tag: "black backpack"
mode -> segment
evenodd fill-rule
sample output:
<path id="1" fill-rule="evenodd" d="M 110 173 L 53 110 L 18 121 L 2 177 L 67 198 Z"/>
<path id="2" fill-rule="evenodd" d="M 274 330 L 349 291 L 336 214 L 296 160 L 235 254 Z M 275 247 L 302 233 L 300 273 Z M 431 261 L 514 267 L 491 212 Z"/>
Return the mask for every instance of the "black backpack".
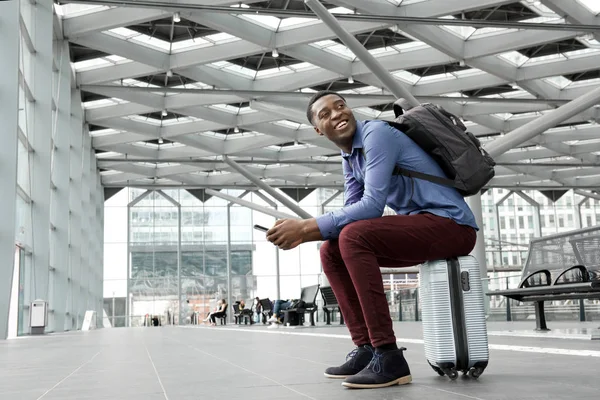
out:
<path id="1" fill-rule="evenodd" d="M 470 196 L 478 193 L 495 175 L 494 167 L 495 163 L 491 156 L 482 148 L 480 142 L 472 133 L 468 132 L 465 126 L 459 118 L 436 105 L 429 103 L 410 108 L 410 104 L 403 99 L 399 99 L 394 104 L 394 112 L 396 119 L 392 122 L 386 121 L 392 126 L 402 131 L 433 158 L 439 165 L 444 172 L 448 179 L 402 168 L 396 165 L 393 174 L 422 179 L 436 183 L 456 188 L 462 196 Z"/>

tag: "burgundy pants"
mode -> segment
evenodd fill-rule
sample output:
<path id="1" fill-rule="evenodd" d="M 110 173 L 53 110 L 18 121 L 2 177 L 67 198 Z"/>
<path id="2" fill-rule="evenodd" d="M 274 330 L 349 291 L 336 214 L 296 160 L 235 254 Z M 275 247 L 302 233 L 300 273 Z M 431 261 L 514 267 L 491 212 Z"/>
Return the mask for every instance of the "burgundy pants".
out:
<path id="1" fill-rule="evenodd" d="M 380 267 L 394 268 L 412 266 L 431 260 L 468 255 L 473 248 L 476 240 L 476 231 L 471 227 L 457 224 L 453 220 L 429 214 L 418 214 L 409 216 L 397 215 L 358 221 L 344 227 L 338 239 L 323 242 L 320 251 L 323 269 L 337 298 L 340 309 L 355 345 L 370 343 L 376 347 L 396 341 L 393 329 L 387 300 L 384 291 Z"/>

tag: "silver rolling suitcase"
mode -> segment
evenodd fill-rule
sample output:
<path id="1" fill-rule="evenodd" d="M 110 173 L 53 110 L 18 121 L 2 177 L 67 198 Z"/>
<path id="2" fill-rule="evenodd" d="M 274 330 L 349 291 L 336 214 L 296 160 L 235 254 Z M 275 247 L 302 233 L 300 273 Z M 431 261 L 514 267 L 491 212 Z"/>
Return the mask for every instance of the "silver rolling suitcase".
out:
<path id="1" fill-rule="evenodd" d="M 479 377 L 487 366 L 489 357 L 487 327 L 485 317 L 484 298 L 478 262 L 471 256 L 464 256 L 457 259 L 440 260 L 423 263 L 420 268 L 420 299 L 422 310 L 422 324 L 426 359 L 434 370 L 441 376 L 447 375 L 451 379 L 456 379 L 460 371 L 474 378 Z"/>

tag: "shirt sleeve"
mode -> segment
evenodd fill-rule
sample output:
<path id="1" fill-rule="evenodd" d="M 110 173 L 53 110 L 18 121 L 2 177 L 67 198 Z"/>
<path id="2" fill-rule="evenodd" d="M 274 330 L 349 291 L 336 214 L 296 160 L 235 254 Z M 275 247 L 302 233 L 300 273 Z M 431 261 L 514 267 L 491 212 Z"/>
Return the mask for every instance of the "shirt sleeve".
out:
<path id="1" fill-rule="evenodd" d="M 373 121 L 365 126 L 363 143 L 366 159 L 365 181 L 363 193 L 361 199 L 351 204 L 347 204 L 341 209 L 322 215 L 317 218 L 319 229 L 324 240 L 338 238 L 343 227 L 352 222 L 380 217 L 383 213 L 390 187 L 392 172 L 396 164 L 400 150 L 398 144 L 399 132 L 384 121 Z"/>

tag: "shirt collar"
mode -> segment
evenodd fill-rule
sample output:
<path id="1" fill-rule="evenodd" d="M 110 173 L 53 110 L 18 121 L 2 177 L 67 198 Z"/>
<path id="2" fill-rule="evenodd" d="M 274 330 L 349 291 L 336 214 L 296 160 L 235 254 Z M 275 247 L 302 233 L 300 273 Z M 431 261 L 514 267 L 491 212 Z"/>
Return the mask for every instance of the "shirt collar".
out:
<path id="1" fill-rule="evenodd" d="M 346 153 L 342 150 L 341 149 L 341 153 L 342 157 L 348 157 L 352 154 L 354 153 L 355 149 L 362 149 L 363 147 L 363 129 L 365 122 L 363 121 L 356 120 L 356 131 L 354 137 L 353 136 L 352 150 L 350 154 Z"/>

